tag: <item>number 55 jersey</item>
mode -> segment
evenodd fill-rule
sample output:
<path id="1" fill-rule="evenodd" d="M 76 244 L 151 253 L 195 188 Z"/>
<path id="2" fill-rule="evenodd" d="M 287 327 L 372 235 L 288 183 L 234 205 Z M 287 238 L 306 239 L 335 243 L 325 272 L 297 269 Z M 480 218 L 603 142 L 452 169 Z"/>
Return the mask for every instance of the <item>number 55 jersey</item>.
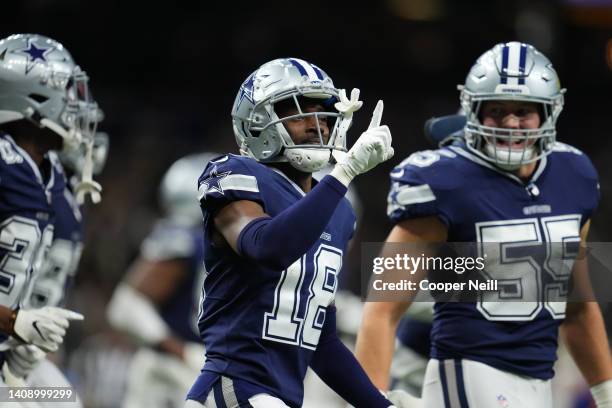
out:
<path id="1" fill-rule="evenodd" d="M 478 251 L 486 251 L 489 256 L 485 262 L 485 278 L 497 280 L 499 291 L 485 294 L 476 302 L 440 302 L 435 305 L 431 357 L 440 360 L 465 358 L 481 362 L 502 370 L 538 379 L 552 378 L 557 345 L 558 328 L 565 315 L 565 302 L 571 266 L 576 255 L 582 226 L 589 220 L 598 203 L 599 197 L 597 174 L 590 161 L 581 151 L 557 142 L 551 154 L 540 159 L 529 181 L 524 181 L 510 173 L 498 169 L 458 145 L 413 154 L 391 172 L 392 185 L 388 198 L 388 215 L 394 223 L 413 218 L 437 216 L 448 229 L 448 242 L 474 242 Z M 559 251 L 563 251 L 566 268 L 554 268 L 550 258 L 543 259 L 528 252 L 539 245 L 549 248 L 547 253 L 561 260 Z M 511 296 L 513 301 L 504 301 L 505 294 Z"/>
<path id="2" fill-rule="evenodd" d="M 341 201 L 320 237 L 308 251 L 285 270 L 277 270 L 237 255 L 229 246 L 218 246 L 213 242 L 214 218 L 217 211 L 230 202 L 242 200 L 254 201 L 263 207 L 265 213 L 274 217 L 304 197 L 304 192 L 281 172 L 246 157 L 227 155 L 211 161 L 199 181 L 200 201 L 204 216 L 204 260 L 207 273 L 203 287 L 203 296 L 199 318 L 199 329 L 206 348 L 206 361 L 203 370 L 246 381 L 259 393 L 268 393 L 281 399 L 291 406 L 301 406 L 303 395 L 303 379 L 323 331 L 336 329 L 325 324 L 326 316 L 334 312 L 332 304 L 336 290 L 345 250 L 354 230 L 355 218 L 352 208 L 346 198 Z"/>

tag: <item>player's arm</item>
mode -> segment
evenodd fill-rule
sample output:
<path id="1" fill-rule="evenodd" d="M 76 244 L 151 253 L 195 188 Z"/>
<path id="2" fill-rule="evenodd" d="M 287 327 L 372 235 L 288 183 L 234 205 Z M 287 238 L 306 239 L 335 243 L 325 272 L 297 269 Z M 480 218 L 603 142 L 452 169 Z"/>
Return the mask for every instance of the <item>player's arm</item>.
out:
<path id="1" fill-rule="evenodd" d="M 387 390 L 389 386 L 389 373 L 395 346 L 395 336 L 398 324 L 410 304 L 410 299 L 404 302 L 367 302 L 364 307 L 361 326 L 358 334 L 356 346 L 356 356 L 374 384 L 381 390 Z M 432 242 L 444 242 L 447 238 L 447 227 L 435 216 L 400 221 L 392 230 L 386 241 L 390 243 L 399 243 L 414 244 Z M 423 276 L 416 272 L 415 282 Z"/>
<path id="2" fill-rule="evenodd" d="M 352 353 L 339 339 L 336 332 L 336 309 L 333 305 L 327 308 L 324 325 L 318 345 L 311 361 L 310 366 L 323 381 L 350 404 L 357 407 L 380 407 L 385 408 L 392 405 L 372 383 Z"/>
<path id="3" fill-rule="evenodd" d="M 193 362 L 194 367 L 200 367 L 203 360 L 204 350 L 202 345 L 185 342 L 173 333 L 159 314 L 158 308 L 167 302 L 186 278 L 186 272 L 188 268 L 187 261 L 179 258 L 164 260 L 149 260 L 141 257 L 133 263 L 124 281 L 116 288 L 107 310 L 109 321 L 116 327 L 139 339 L 143 343 L 174 355 L 188 363 Z"/>
<path id="4" fill-rule="evenodd" d="M 270 217 L 258 203 L 245 200 L 230 203 L 219 210 L 214 217 L 214 226 L 236 253 L 276 269 L 285 269 L 304 254 L 318 239 L 334 213 L 337 206 L 346 194 L 348 185 L 357 175 L 367 172 L 378 164 L 392 157 L 393 153 L 390 130 L 387 126 L 380 126 L 383 104 L 379 101 L 367 131 L 363 133 L 349 152 L 337 158 L 338 162 L 330 174 L 326 176 L 304 197 L 274 217 Z"/>
<path id="5" fill-rule="evenodd" d="M 598 408 L 605 407 L 612 407 L 612 362 L 608 340 L 600 308 L 595 301 L 583 301 L 581 302 L 568 302 L 565 320 L 561 326 L 561 333 L 574 360 L 589 385 L 596 400 Z M 581 231 L 581 252 L 574 263 L 573 272 L 574 284 L 583 299 L 594 299 L 593 293 L 588 274 L 587 258 L 585 254 L 586 246 L 586 241 L 591 221 L 587 221 Z"/>

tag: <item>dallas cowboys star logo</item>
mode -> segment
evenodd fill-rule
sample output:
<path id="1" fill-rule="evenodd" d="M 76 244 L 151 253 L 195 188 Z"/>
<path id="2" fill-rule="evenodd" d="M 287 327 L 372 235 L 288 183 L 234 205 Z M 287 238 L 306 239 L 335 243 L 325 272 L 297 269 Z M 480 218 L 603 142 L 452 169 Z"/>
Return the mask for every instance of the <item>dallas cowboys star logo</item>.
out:
<path id="1" fill-rule="evenodd" d="M 239 107 L 245 97 L 249 102 L 253 103 L 253 92 L 254 78 L 255 74 L 252 74 L 242 85 L 240 88 L 240 93 L 238 105 Z"/>
<path id="2" fill-rule="evenodd" d="M 203 181 L 200 188 L 202 189 L 202 194 L 200 199 L 205 199 L 207 195 L 213 192 L 216 192 L 222 195 L 224 194 L 223 188 L 220 182 L 232 172 L 230 171 L 223 172 L 219 174 L 216 165 L 211 172 L 208 178 Z"/>
<path id="3" fill-rule="evenodd" d="M 24 54 L 28 56 L 25 73 L 28 74 L 35 65 L 40 61 L 47 62 L 46 57 L 49 53 L 56 49 L 53 47 L 47 47 L 49 48 L 41 47 L 37 47 L 31 39 L 28 43 L 28 48 L 17 50 L 15 51 Z"/>

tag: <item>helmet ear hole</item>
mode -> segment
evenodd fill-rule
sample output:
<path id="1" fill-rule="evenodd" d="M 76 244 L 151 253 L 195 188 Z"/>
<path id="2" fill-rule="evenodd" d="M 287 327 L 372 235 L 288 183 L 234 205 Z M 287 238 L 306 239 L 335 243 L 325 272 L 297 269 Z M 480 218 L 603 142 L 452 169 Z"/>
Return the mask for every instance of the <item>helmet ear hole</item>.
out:
<path id="1" fill-rule="evenodd" d="M 47 101 L 49 98 L 40 94 L 32 93 L 33 94 L 29 94 L 28 97 L 39 103 L 43 103 Z"/>

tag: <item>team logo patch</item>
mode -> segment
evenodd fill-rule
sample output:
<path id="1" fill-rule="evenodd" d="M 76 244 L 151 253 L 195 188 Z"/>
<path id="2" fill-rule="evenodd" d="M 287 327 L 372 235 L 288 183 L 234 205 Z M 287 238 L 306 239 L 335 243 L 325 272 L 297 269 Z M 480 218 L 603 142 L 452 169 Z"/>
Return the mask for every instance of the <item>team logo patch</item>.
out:
<path id="1" fill-rule="evenodd" d="M 201 198 L 206 198 L 206 196 L 214 192 L 224 195 L 223 187 L 221 183 L 232 171 L 228 171 L 219 173 L 216 166 L 215 166 L 207 179 L 203 180 L 200 186 L 201 194 Z"/>
<path id="2" fill-rule="evenodd" d="M 33 69 L 36 64 L 41 62 L 46 63 L 47 61 L 46 56 L 55 50 L 55 47 L 43 47 L 35 45 L 31 39 L 28 43 L 28 47 L 24 49 L 16 50 L 15 52 L 28 55 L 28 59 L 25 70 L 26 75 Z"/>

